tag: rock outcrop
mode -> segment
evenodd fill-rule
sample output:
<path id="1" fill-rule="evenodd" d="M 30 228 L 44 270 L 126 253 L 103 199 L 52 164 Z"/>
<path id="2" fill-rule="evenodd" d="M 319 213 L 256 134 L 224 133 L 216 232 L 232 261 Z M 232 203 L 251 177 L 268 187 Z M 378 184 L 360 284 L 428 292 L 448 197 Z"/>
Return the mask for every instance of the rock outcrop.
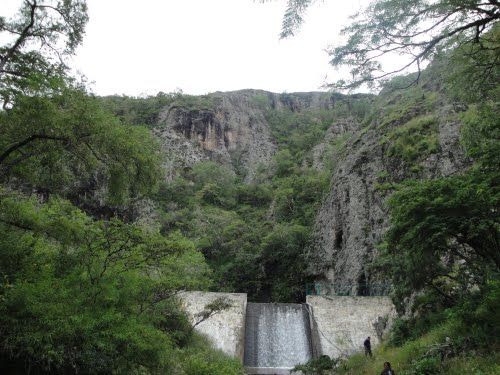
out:
<path id="1" fill-rule="evenodd" d="M 393 129 L 401 125 L 401 121 L 384 128 L 378 127 L 376 121 L 366 128 L 358 130 L 351 135 L 342 152 L 336 155 L 330 189 L 316 217 L 313 246 L 311 252 L 311 272 L 317 277 L 321 294 L 380 295 L 386 294 L 389 288 L 383 277 L 373 275 L 369 267 L 377 253 L 377 245 L 382 241 L 389 224 L 389 216 L 385 202 L 390 190 L 390 183 L 397 183 L 407 178 L 432 178 L 451 175 L 463 170 L 468 162 L 459 143 L 460 123 L 455 119 L 453 107 L 443 104 L 436 116 L 438 149 L 417 163 L 417 173 L 413 172 L 408 163 L 397 157 L 388 155 L 387 150 L 392 144 L 384 141 L 384 137 Z M 416 118 L 420 113 L 414 113 L 411 117 Z"/>
<path id="2" fill-rule="evenodd" d="M 277 146 L 266 118 L 267 111 L 288 109 L 295 113 L 305 110 L 329 110 L 335 108 L 339 100 L 348 106 L 358 97 L 370 98 L 367 105 L 378 105 L 378 115 L 363 124 L 346 116 L 339 117 L 327 132 L 324 141 L 312 149 L 310 159 L 314 168 L 325 169 L 325 159 L 329 162 L 328 168 L 333 168 L 330 190 L 317 214 L 312 245 L 309 251 L 310 261 L 310 272 L 322 286 L 322 290 L 328 294 L 373 295 L 386 294 L 390 286 L 385 283 L 383 276 L 374 276 L 369 267 L 377 253 L 377 245 L 383 241 L 383 237 L 389 225 L 389 216 L 385 202 L 391 190 L 391 184 L 410 178 L 424 179 L 452 175 L 464 169 L 469 162 L 465 156 L 459 141 L 460 126 L 455 109 L 430 88 L 407 99 L 399 95 L 364 96 L 360 94 L 350 97 L 320 92 L 306 93 L 277 94 L 258 90 L 244 90 L 206 95 L 208 102 L 201 105 L 174 103 L 162 111 L 155 132 L 161 141 L 167 157 L 167 178 L 172 178 L 181 168 L 188 168 L 201 160 L 211 160 L 225 165 L 251 183 L 260 165 L 269 163 L 277 150 Z M 390 149 L 403 138 L 399 132 L 407 126 L 409 138 L 419 133 L 419 118 L 425 124 L 427 115 L 432 123 L 432 133 L 429 141 L 434 148 L 428 152 L 417 151 L 416 159 L 410 162 L 400 155 L 391 154 Z"/>
<path id="3" fill-rule="evenodd" d="M 208 95 L 209 104 L 189 106 L 175 103 L 161 112 L 155 132 L 160 139 L 167 158 L 165 166 L 168 178 L 172 178 L 179 169 L 189 167 L 199 161 L 210 160 L 223 164 L 239 174 L 244 175 L 247 182 L 251 182 L 259 165 L 269 163 L 277 148 L 265 117 L 265 111 L 270 109 L 279 110 L 286 108 L 296 111 L 307 109 L 329 109 L 334 103 L 334 97 L 320 92 L 284 94 L 278 94 L 257 90 L 242 90 L 233 92 L 219 92 Z"/>

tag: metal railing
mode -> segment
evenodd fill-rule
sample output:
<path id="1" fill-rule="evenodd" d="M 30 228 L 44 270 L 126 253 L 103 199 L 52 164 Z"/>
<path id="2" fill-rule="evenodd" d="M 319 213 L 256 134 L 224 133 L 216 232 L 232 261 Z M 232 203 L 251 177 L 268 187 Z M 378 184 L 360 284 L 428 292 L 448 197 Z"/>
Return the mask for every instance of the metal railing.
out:
<path id="1" fill-rule="evenodd" d="M 339 296 L 385 296 L 389 295 L 392 289 L 392 285 L 388 283 L 341 283 L 319 282 L 312 283 L 305 284 L 305 289 L 306 295 L 316 295 Z"/>

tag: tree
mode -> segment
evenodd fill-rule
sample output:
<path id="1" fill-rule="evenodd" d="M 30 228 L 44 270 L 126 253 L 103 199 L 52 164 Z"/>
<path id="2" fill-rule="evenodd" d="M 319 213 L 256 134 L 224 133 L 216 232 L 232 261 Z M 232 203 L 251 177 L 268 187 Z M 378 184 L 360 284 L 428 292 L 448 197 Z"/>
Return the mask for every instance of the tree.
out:
<path id="1" fill-rule="evenodd" d="M 19 181 L 42 193 L 49 194 L 57 193 L 75 198 L 93 192 L 104 187 L 106 191 L 105 201 L 115 204 L 121 204 L 131 197 L 136 197 L 154 190 L 159 176 L 159 159 L 157 146 L 149 131 L 141 127 L 123 125 L 113 116 L 102 109 L 98 101 L 81 91 L 66 89 L 61 94 L 50 97 L 32 96 L 18 96 L 15 105 L 10 109 L 0 112 L 0 183 Z"/>
<path id="2" fill-rule="evenodd" d="M 172 363 L 180 344 L 191 332 L 191 328 L 175 301 L 177 290 L 206 287 L 208 270 L 201 254 L 195 250 L 192 243 L 176 233 L 164 238 L 155 230 L 124 223 L 119 220 L 94 220 L 66 201 L 57 198 L 41 205 L 36 199 L 28 199 L 19 194 L 0 189 L 0 331 L 3 339 L 0 345 L 0 366 L 9 373 L 173 373 Z"/>
<path id="3" fill-rule="evenodd" d="M 0 16 L 0 39 L 6 41 L 4 45 L 0 46 L 0 97 L 5 107 L 11 103 L 14 96 L 20 93 L 29 94 L 36 92 L 48 93 L 58 89 L 66 78 L 64 74 L 67 68 L 64 61 L 65 57 L 74 53 L 76 47 L 81 43 L 84 33 L 84 28 L 88 20 L 86 0 L 23 0 L 22 5 L 17 15 L 10 20 Z"/>
<path id="4" fill-rule="evenodd" d="M 438 53 L 465 44 L 469 44 L 480 50 L 494 51 L 493 66 L 498 68 L 500 64 L 500 43 L 487 32 L 495 27 L 500 19 L 500 2 L 496 0 L 417 0 L 413 1 L 399 0 L 375 0 L 363 11 L 355 15 L 349 25 L 341 30 L 347 37 L 347 43 L 329 50 L 332 66 L 350 66 L 352 78 L 348 80 L 340 80 L 333 84 L 333 88 L 350 89 L 364 85 L 373 86 L 399 74 L 412 70 L 417 72 L 410 84 L 418 83 L 423 66 Z M 292 36 L 297 28 L 302 24 L 304 12 L 315 0 L 288 0 L 288 6 L 283 21 L 282 38 Z M 395 68 L 387 70 L 383 68 L 382 60 L 387 60 L 396 56 L 404 56 L 406 61 Z M 487 75 L 491 73 L 487 66 L 481 71 Z M 472 51 L 471 58 L 478 52 Z M 479 60 L 477 64 L 485 63 Z"/>

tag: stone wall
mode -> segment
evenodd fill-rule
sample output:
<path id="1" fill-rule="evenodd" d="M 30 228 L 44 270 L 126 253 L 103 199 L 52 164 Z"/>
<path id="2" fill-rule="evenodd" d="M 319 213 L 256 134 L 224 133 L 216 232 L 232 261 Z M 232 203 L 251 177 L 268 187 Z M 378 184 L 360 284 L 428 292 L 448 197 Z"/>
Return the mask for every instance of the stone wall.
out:
<path id="1" fill-rule="evenodd" d="M 363 350 L 363 341 L 370 335 L 372 347 L 377 345 L 391 324 L 395 315 L 395 309 L 389 297 L 325 296 L 307 296 L 307 303 L 310 308 L 312 324 L 312 335 L 314 352 L 314 356 L 327 355 L 333 358 L 352 354 Z"/>
<path id="2" fill-rule="evenodd" d="M 183 307 L 194 324 L 198 319 L 196 315 L 204 310 L 205 306 L 218 298 L 226 297 L 232 305 L 229 309 L 217 313 L 211 317 L 197 325 L 195 328 L 198 332 L 208 337 L 214 347 L 221 350 L 228 355 L 238 358 L 243 361 L 244 352 L 245 322 L 247 299 L 246 293 L 223 293 L 201 292 L 183 292 L 180 297 Z"/>

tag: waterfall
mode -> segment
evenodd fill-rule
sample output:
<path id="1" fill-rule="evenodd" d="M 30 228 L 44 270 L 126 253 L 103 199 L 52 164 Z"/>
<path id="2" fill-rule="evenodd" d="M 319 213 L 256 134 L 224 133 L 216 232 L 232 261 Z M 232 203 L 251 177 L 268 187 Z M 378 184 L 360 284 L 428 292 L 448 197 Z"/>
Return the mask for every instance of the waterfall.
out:
<path id="1" fill-rule="evenodd" d="M 246 367 L 257 368 L 293 368 L 296 364 L 304 363 L 311 359 L 311 333 L 307 309 L 302 304 L 248 303 L 247 306 L 245 332 L 245 349 L 244 362 Z"/>

